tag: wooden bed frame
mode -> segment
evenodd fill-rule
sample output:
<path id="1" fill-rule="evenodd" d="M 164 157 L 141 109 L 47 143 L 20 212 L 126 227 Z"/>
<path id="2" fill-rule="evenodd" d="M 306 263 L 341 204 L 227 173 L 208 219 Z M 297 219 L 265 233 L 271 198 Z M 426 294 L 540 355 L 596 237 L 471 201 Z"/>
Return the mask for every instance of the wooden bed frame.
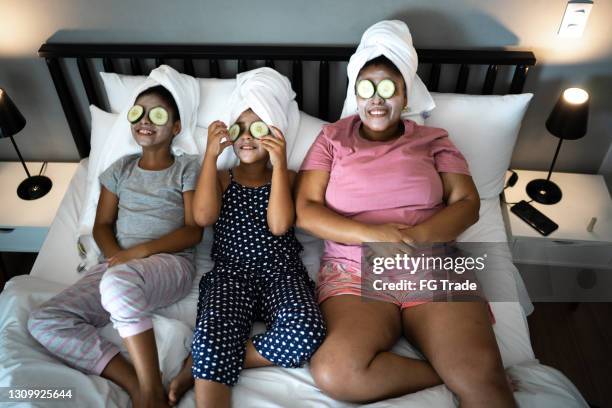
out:
<path id="1" fill-rule="evenodd" d="M 324 120 L 330 120 L 330 85 L 340 80 L 346 90 L 346 70 L 338 77 L 339 70 L 333 65 L 347 63 L 356 47 L 328 46 L 231 45 L 149 44 L 86 44 L 44 43 L 39 50 L 39 56 L 45 59 L 81 158 L 88 157 L 90 148 L 86 114 L 87 110 L 80 109 L 78 95 L 84 90 L 88 103 L 106 109 L 104 92 L 99 85 L 96 65 L 102 62 L 103 71 L 135 75 L 146 75 L 154 67 L 167 63 L 182 72 L 197 77 L 232 77 L 236 74 L 263 64 L 271 68 L 284 63 L 290 65 L 289 75 L 301 109 L 304 104 L 304 84 L 318 84 L 317 105 L 314 114 Z M 485 94 L 522 92 L 529 67 L 535 65 L 536 57 L 529 51 L 416 49 L 419 59 L 419 73 L 430 91 L 467 93 L 470 70 L 487 70 L 475 93 Z M 441 89 L 444 65 L 444 72 L 456 84 L 450 89 Z M 501 70 L 514 68 L 508 83 L 500 84 L 502 77 Z M 69 67 L 75 61 L 81 81 L 72 80 Z M 308 71 L 304 66 L 309 63 L 317 64 L 318 69 Z M 227 70 L 227 61 L 232 61 L 232 68 Z M 200 64 L 205 61 L 209 62 L 202 70 Z M 421 73 L 424 67 L 429 71 Z"/>

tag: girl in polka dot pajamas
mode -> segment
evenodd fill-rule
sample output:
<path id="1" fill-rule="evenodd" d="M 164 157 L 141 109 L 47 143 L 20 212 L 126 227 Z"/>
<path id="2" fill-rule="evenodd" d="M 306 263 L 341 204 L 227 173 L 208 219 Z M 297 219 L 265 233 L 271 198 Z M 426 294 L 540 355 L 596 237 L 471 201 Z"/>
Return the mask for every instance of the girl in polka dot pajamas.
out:
<path id="1" fill-rule="evenodd" d="M 298 253 L 303 249 L 292 231 L 295 213 L 291 189 L 296 174 L 287 169 L 285 138 L 278 128 L 265 125 L 252 110 L 248 108 L 229 129 L 222 121 L 214 121 L 209 128 L 207 148 L 194 199 L 194 220 L 201 226 L 214 225 L 214 239 L 212 251 L 215 267 L 201 279 L 197 319 L 192 346 L 192 361 L 188 359 L 183 370 L 170 386 L 170 400 L 175 403 L 192 383 L 191 373 L 195 381 L 196 402 L 199 407 L 207 406 L 222 407 L 230 405 L 231 387 L 237 382 L 241 369 L 276 365 L 284 367 L 300 367 L 310 359 L 325 337 L 325 326 L 313 294 L 313 285 Z M 240 160 L 239 166 L 227 171 L 216 171 L 217 156 L 230 145 Z M 254 320 L 264 320 L 267 332 L 248 338 Z"/>

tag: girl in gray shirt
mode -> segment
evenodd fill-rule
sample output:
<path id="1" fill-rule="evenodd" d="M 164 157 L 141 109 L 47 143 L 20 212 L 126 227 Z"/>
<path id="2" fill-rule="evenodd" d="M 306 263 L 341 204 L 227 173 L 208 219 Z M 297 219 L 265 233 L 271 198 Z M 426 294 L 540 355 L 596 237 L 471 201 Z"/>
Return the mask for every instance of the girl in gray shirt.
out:
<path id="1" fill-rule="evenodd" d="M 142 154 L 126 156 L 115 162 L 100 177 L 101 191 L 92 235 L 105 256 L 105 261 L 91 268 L 82 279 L 32 312 L 27 325 L 33 336 L 52 353 L 85 373 L 100 375 L 115 382 L 128 392 L 134 406 L 168 406 L 168 399 L 162 384 L 151 316 L 152 311 L 178 301 L 190 292 L 195 272 L 192 249 L 201 239 L 203 230 L 194 223 L 191 206 L 199 167 L 197 156 L 173 156 L 170 148 L 173 138 L 180 132 L 181 126 L 178 107 L 171 93 L 161 85 L 141 92 L 128 114 L 133 138 L 142 148 Z M 110 320 L 119 332 L 130 354 L 132 364 L 123 357 L 116 346 L 99 335 L 97 329 L 106 325 Z"/>

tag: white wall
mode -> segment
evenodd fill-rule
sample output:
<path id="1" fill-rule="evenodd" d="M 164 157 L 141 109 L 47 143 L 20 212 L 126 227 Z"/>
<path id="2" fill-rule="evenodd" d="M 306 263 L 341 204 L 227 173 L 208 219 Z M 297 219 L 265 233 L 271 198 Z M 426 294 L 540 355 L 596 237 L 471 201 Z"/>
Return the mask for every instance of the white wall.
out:
<path id="1" fill-rule="evenodd" d="M 545 132 L 544 121 L 563 87 L 579 85 L 588 89 L 592 96 L 591 118 L 588 135 L 581 140 L 564 142 L 556 169 L 566 171 L 597 172 L 610 145 L 612 117 L 612 37 L 607 34 L 612 16 L 612 1 L 596 0 L 588 25 L 580 40 L 561 40 L 556 35 L 566 4 L 564 0 L 416 0 L 408 1 L 378 0 L 311 0 L 307 2 L 233 0 L 222 2 L 199 0 L 166 1 L 156 0 L 0 0 L 0 85 L 6 89 L 28 119 L 28 125 L 16 139 L 27 159 L 76 160 L 78 156 L 45 64 L 36 54 L 38 47 L 47 40 L 69 42 L 265 43 L 312 44 L 356 44 L 365 28 L 381 19 L 402 18 L 409 24 L 417 47 L 506 47 L 534 50 L 539 63 L 530 73 L 525 90 L 536 94 L 526 118 L 513 158 L 513 166 L 519 168 L 546 169 L 551 161 L 557 140 Z M 9 141 L 0 140 L 0 159 L 17 159 Z"/>

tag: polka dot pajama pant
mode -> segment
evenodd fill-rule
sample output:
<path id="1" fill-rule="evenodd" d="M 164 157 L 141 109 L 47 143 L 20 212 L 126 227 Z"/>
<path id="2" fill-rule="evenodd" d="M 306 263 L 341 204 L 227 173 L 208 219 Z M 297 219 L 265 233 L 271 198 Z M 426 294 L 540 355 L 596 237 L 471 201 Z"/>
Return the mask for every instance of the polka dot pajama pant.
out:
<path id="1" fill-rule="evenodd" d="M 256 350 L 273 364 L 287 368 L 300 367 L 309 360 L 325 337 L 325 326 L 319 309 L 314 299 L 311 283 L 305 271 L 286 270 L 281 272 L 252 267 L 236 267 L 217 262 L 213 270 L 202 277 L 199 287 L 200 294 L 197 319 L 192 346 L 193 365 L 192 373 L 195 378 L 210 380 L 232 386 L 237 382 L 244 361 L 246 344 L 254 321 L 261 320 L 265 322 L 267 331 L 251 338 Z"/>

